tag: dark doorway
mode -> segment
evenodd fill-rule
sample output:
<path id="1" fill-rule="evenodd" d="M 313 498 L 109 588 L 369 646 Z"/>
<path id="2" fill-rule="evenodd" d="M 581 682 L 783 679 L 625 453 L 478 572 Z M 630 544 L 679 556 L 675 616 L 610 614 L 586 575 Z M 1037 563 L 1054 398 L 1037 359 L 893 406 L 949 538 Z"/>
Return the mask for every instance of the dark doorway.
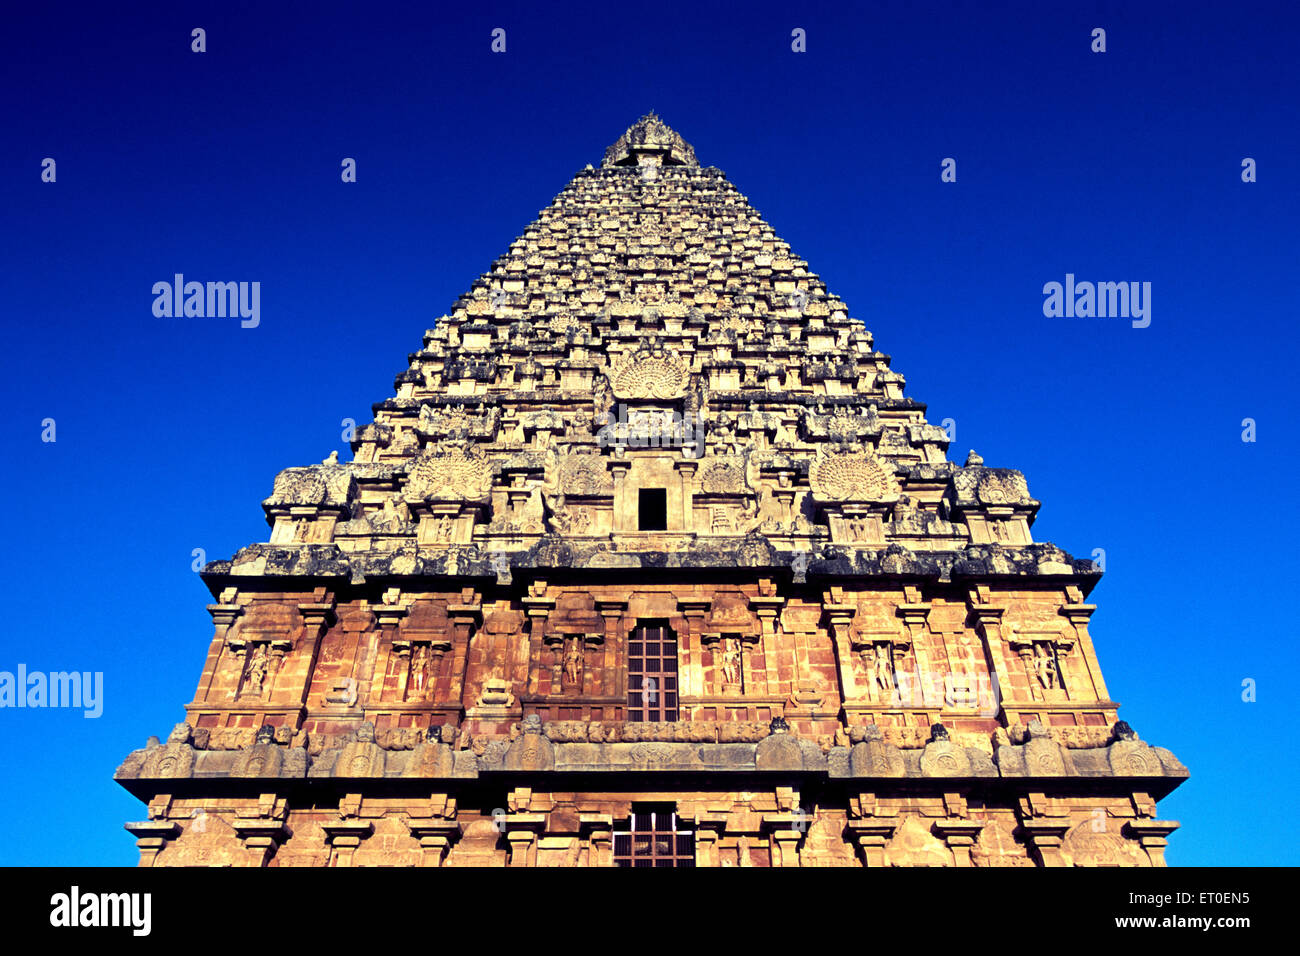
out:
<path id="1" fill-rule="evenodd" d="M 666 489 L 660 488 L 639 489 L 639 531 L 656 531 L 667 530 L 667 512 Z"/>

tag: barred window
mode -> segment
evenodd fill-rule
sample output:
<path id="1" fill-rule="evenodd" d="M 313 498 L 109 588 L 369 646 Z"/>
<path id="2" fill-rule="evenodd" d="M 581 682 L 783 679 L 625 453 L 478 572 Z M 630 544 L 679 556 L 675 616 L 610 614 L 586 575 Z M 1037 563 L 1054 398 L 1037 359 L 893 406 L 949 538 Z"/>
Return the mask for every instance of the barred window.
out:
<path id="1" fill-rule="evenodd" d="M 614 830 L 614 863 L 620 867 L 695 867 L 694 831 L 685 828 L 672 807 L 635 807 L 623 829 Z"/>
<path id="2" fill-rule="evenodd" d="M 666 621 L 646 621 L 633 632 L 629 641 L 627 674 L 628 682 L 627 721 L 678 721 L 677 643 L 674 632 L 668 627 Z"/>

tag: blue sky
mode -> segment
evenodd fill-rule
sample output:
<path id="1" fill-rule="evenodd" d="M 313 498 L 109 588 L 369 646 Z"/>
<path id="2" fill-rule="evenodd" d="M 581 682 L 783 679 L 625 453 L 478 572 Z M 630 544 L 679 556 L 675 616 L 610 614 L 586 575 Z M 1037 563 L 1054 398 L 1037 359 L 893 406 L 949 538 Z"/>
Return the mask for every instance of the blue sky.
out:
<path id="1" fill-rule="evenodd" d="M 1160 809 L 1184 824 L 1167 853 L 1173 865 L 1297 863 L 1282 791 L 1300 782 L 1288 754 L 1296 672 L 1292 530 L 1272 497 L 1295 487 L 1297 237 L 1296 14 L 1285 5 L 963 3 L 596 5 L 133 4 L 127 9 L 51 3 L 8 11 L 0 48 L 5 135 L 0 153 L 4 326 L 0 366 L 6 529 L 0 572 L 8 593 L 0 669 L 103 671 L 104 714 L 0 709 L 12 777 L 0 791 L 0 863 L 133 865 L 138 853 L 122 825 L 145 809 L 110 780 L 121 757 L 184 717 L 212 634 L 207 591 L 191 568 L 196 547 L 217 559 L 268 535 L 260 507 L 276 471 L 342 452 L 341 420 L 365 421 L 432 324 L 569 180 L 652 107 L 728 177 L 871 330 L 933 422 L 956 421 L 955 460 L 975 447 L 991 466 L 1020 468 L 1043 505 L 1034 534 L 1080 556 L 1107 553 L 1092 631 L 1111 695 L 1143 738 L 1174 750 L 1194 774 Z M 196 279 L 261 281 L 261 323 L 153 316 L 151 286 L 179 272 Z M 1151 327 L 1116 319 L 1044 317 L 1042 286 L 1065 278 L 1152 283 Z M 358 182 L 340 182 L 341 158 L 357 159 Z M 207 29 L 207 53 L 190 52 L 191 28 Z M 957 182 L 939 181 L 944 157 L 957 159 Z M 791 52 L 791 29 L 806 29 L 807 53 Z M 1258 182 L 1242 183 L 1242 158 L 1257 160 Z M 1107 52 L 1090 52 L 1093 28 L 1107 30 Z M 506 29 L 506 53 L 489 51 L 494 27 Z M 57 182 L 41 182 L 43 158 L 56 159 Z M 1256 419 L 1257 442 L 1242 442 L 1242 419 Z M 40 441 L 45 418 L 55 419 L 57 442 Z M 1244 679 L 1257 681 L 1255 703 L 1241 700 Z"/>

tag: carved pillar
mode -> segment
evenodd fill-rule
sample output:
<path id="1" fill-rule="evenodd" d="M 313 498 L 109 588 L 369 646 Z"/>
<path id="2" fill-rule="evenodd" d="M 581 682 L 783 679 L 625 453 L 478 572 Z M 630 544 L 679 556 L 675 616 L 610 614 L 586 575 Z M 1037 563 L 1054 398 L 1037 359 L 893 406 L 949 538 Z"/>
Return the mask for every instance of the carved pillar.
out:
<path id="1" fill-rule="evenodd" d="M 1047 867 L 1061 867 L 1068 866 L 1061 849 L 1065 835 L 1071 827 L 1070 819 L 1032 819 L 1022 821 L 1021 826 L 1031 847 L 1037 852 L 1042 866 Z"/>
<path id="2" fill-rule="evenodd" d="M 825 594 L 823 600 L 823 614 L 827 627 L 831 634 L 836 651 L 841 688 L 841 698 L 847 702 L 862 699 L 865 684 L 859 682 L 853 663 L 852 625 L 858 609 L 857 604 L 845 602 L 842 587 L 832 587 Z"/>
<path id="3" fill-rule="evenodd" d="M 448 616 L 451 621 L 454 635 L 454 646 L 460 666 L 460 673 L 454 676 L 453 687 L 459 690 L 462 699 L 458 703 L 463 707 L 473 706 L 473 701 L 464 699 L 467 688 L 466 675 L 469 657 L 469 644 L 483 618 L 481 597 L 474 588 L 464 588 L 461 593 L 460 603 L 449 603 L 447 610 Z"/>
<path id="4" fill-rule="evenodd" d="M 776 583 L 768 579 L 760 580 L 760 594 L 749 598 L 749 605 L 759 619 L 762 645 L 766 667 L 761 687 L 755 679 L 753 687 L 746 681 L 746 692 L 773 694 L 779 690 L 779 662 L 783 635 L 780 623 L 780 615 L 786 599 L 776 594 Z M 799 675 L 796 669 L 792 697 L 810 700 L 818 695 L 817 685 L 810 674 Z M 799 639 L 799 635 L 790 635 L 790 648 L 797 654 L 796 644 Z M 755 675 L 760 673 L 756 668 L 749 672 Z M 744 654 L 744 639 L 742 639 L 742 655 Z M 746 664 L 742 656 L 742 666 Z"/>
<path id="5" fill-rule="evenodd" d="M 625 705 L 627 696 L 627 684 L 626 667 L 619 664 L 619 658 L 626 655 L 626 631 L 625 616 L 628 606 L 628 600 L 596 598 L 595 605 L 604 622 L 606 655 L 603 673 L 607 675 L 616 675 L 617 686 L 613 690 L 613 694 L 621 697 Z M 609 687 L 602 687 L 602 693 L 607 696 L 612 696 Z M 613 719 L 613 715 L 607 715 L 605 719 Z"/>
<path id="6" fill-rule="evenodd" d="M 582 849 L 579 860 L 579 865 L 595 867 L 609 867 L 613 865 L 613 822 L 611 814 L 589 813 L 579 813 L 580 836 Z"/>
<path id="7" fill-rule="evenodd" d="M 412 836 L 419 841 L 421 848 L 421 865 L 427 867 L 441 867 L 453 843 L 460 833 L 459 826 L 453 819 L 438 819 L 424 820 L 408 819 L 407 824 Z"/>
<path id="8" fill-rule="evenodd" d="M 383 596 L 381 604 L 372 607 L 382 637 L 404 663 L 411 650 L 410 642 L 404 642 L 398 637 L 401 620 L 409 614 L 409 607 L 397 604 L 401 596 L 399 588 L 390 588 Z M 410 666 L 402 666 L 399 673 L 397 693 L 397 700 L 407 701 Z M 376 694 L 381 688 L 372 688 L 372 699 L 376 699 Z"/>
<path id="9" fill-rule="evenodd" d="M 727 814 L 700 814 L 695 817 L 695 831 L 696 863 L 697 867 L 717 867 L 721 865 L 719 845 L 727 823 Z"/>
<path id="10" fill-rule="evenodd" d="M 181 831 L 180 824 L 165 820 L 150 820 L 124 824 L 125 829 L 137 838 L 137 845 L 141 854 L 138 867 L 153 867 L 159 853 L 165 848 L 169 841 L 176 839 Z"/>
<path id="11" fill-rule="evenodd" d="M 685 620 L 685 627 L 679 637 L 679 653 L 681 661 L 681 669 L 679 674 L 681 699 L 705 695 L 707 691 L 703 659 L 702 634 L 705 617 L 711 607 L 712 599 L 708 597 L 678 597 L 677 608 Z"/>
<path id="12" fill-rule="evenodd" d="M 933 825 L 933 831 L 943 839 L 952 852 L 956 867 L 972 867 L 971 848 L 975 845 L 984 826 L 983 822 L 957 818 L 936 821 Z"/>
<path id="13" fill-rule="evenodd" d="M 1003 647 L 1002 623 L 1005 607 L 990 605 L 991 593 L 987 586 L 980 585 L 971 589 L 968 596 L 968 619 L 984 645 L 992 679 L 991 700 L 987 710 L 992 712 L 990 716 L 1001 717 L 1004 711 L 1003 702 L 1007 694 L 1011 693 L 1012 686 Z"/>
<path id="14" fill-rule="evenodd" d="M 530 658 L 530 670 L 527 693 L 534 696 L 540 692 L 540 664 L 543 659 L 543 651 L 548 640 L 547 627 L 549 617 L 556 605 L 558 599 L 547 596 L 548 587 L 546 580 L 538 579 L 530 585 L 527 593 L 521 600 L 528 623 Z M 560 656 L 563 652 L 563 639 L 561 635 L 553 672 L 552 694 L 560 678 Z"/>
<path id="15" fill-rule="evenodd" d="M 938 669 L 932 662 L 925 637 L 929 633 L 926 624 L 931 604 L 923 601 L 920 589 L 907 584 L 904 588 L 904 601 L 897 607 L 896 614 L 904 624 L 915 664 L 915 677 L 918 687 L 913 688 L 911 706 L 919 706 L 937 713 L 927 715 L 927 719 L 932 719 L 943 706 L 942 691 L 936 689 Z M 895 653 L 895 649 L 891 647 L 891 654 Z"/>
<path id="16" fill-rule="evenodd" d="M 197 698 L 202 699 L 207 697 L 217 673 L 217 669 L 221 654 L 227 645 L 229 633 L 239 616 L 243 614 L 245 608 L 233 602 L 237 599 L 237 588 L 227 588 L 220 594 L 219 603 L 207 605 L 207 609 L 213 619 L 215 630 L 214 639 L 201 692 Z"/>
<path id="17" fill-rule="evenodd" d="M 688 533 L 694 531 L 693 500 L 694 480 L 698 465 L 697 461 L 689 460 L 681 460 L 674 463 L 680 475 L 682 504 L 681 517 L 681 530 Z"/>
<path id="18" fill-rule="evenodd" d="M 773 497 L 778 503 L 780 510 L 780 522 L 783 527 L 792 528 L 791 521 L 794 514 L 793 505 L 796 495 L 793 485 L 794 472 L 782 469 L 773 472 L 777 480 L 776 485 L 772 490 Z M 766 432 L 762 433 L 766 439 Z"/>
<path id="19" fill-rule="evenodd" d="M 1077 587 L 1071 586 L 1066 589 L 1068 602 L 1060 610 L 1060 614 L 1064 615 L 1074 630 L 1079 649 L 1079 655 L 1070 655 L 1071 663 L 1078 662 L 1078 666 L 1071 667 L 1072 675 L 1077 681 L 1080 677 L 1085 678 L 1079 690 L 1090 689 L 1097 700 L 1108 701 L 1109 697 L 1099 665 L 1094 654 L 1088 629 L 1090 617 L 1096 610 L 1096 604 L 1082 604 L 1082 593 Z M 1074 697 L 1087 696 L 1075 692 Z M 1084 670 L 1083 676 L 1078 673 L 1080 667 Z"/>
<path id="20" fill-rule="evenodd" d="M 306 705 L 312 675 L 316 668 L 320 646 L 325 635 L 336 620 L 334 595 L 323 588 L 318 588 L 313 592 L 313 601 L 300 603 L 297 608 L 305 623 L 303 655 L 310 663 L 305 675 L 299 698 L 299 703 Z M 349 705 L 355 704 L 355 681 Z"/>
<path id="21" fill-rule="evenodd" d="M 1167 866 L 1164 854 L 1169 835 L 1181 825 L 1175 821 L 1168 821 L 1142 819 L 1129 821 L 1126 825 L 1128 832 L 1137 839 L 1150 860 L 1150 865 L 1154 867 L 1163 867 Z"/>
<path id="22" fill-rule="evenodd" d="M 265 867 L 269 862 L 280 845 L 289 836 L 283 820 L 262 818 L 237 818 L 232 823 L 236 834 L 249 854 L 255 867 Z"/>
<path id="23" fill-rule="evenodd" d="M 858 849 L 864 866 L 869 867 L 886 867 L 885 848 L 898 826 L 897 821 L 880 819 L 858 819 L 848 821 L 848 827 L 851 838 Z"/>
<path id="24" fill-rule="evenodd" d="M 330 848 L 330 857 L 327 866 L 342 867 L 351 867 L 355 853 L 361 842 L 372 834 L 374 828 L 372 822 L 353 819 L 344 819 L 321 824 L 326 843 Z"/>
<path id="25" fill-rule="evenodd" d="M 626 518 L 630 511 L 627 499 L 626 477 L 632 463 L 625 460 L 615 459 L 610 461 L 608 466 L 612 474 L 614 487 L 613 496 L 612 530 L 616 533 L 628 530 L 637 530 L 629 527 Z"/>
<path id="26" fill-rule="evenodd" d="M 780 812 L 765 814 L 763 820 L 763 828 L 768 837 L 771 863 L 773 867 L 800 867 L 799 849 L 804 839 L 808 823 L 808 816 L 800 812 Z"/>
<path id="27" fill-rule="evenodd" d="M 536 852 L 538 837 L 545 829 L 547 813 L 509 813 L 502 819 L 508 851 L 507 866 L 512 867 L 532 866 L 536 864 Z"/>

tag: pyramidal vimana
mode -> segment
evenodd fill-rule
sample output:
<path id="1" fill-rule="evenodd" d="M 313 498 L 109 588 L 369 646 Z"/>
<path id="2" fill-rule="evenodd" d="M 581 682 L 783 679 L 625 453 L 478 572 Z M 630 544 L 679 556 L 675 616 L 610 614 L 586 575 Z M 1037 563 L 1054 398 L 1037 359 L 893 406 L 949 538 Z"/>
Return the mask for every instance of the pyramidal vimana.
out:
<path id="1" fill-rule="evenodd" d="M 986 465 L 974 451 L 959 466 L 870 335 L 716 167 L 701 167 L 691 146 L 653 114 L 642 117 L 570 183 L 433 327 L 352 445 L 353 459 L 282 470 L 264 504 L 270 537 L 203 568 L 216 629 L 184 722 L 127 757 L 115 779 L 147 805 L 147 819 L 129 824 L 145 865 L 406 866 L 963 866 L 1160 865 L 1175 822 L 1159 819 L 1155 803 L 1189 775 L 1182 763 L 1119 721 L 1088 635 L 1096 568 L 1030 535 L 1038 505 L 1019 471 Z"/>

